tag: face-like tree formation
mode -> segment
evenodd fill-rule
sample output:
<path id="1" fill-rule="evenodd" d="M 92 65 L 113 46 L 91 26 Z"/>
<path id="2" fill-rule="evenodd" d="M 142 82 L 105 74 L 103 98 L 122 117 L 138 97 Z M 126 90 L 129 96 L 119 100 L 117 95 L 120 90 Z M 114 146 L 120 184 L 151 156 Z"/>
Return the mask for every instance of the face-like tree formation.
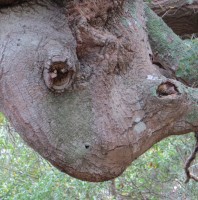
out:
<path id="1" fill-rule="evenodd" d="M 60 170 L 80 179 L 90 181 L 104 181 L 117 177 L 138 157 L 160 140 L 173 134 L 183 134 L 198 130 L 198 90 L 192 87 L 196 85 L 197 75 L 197 46 L 195 42 L 182 40 L 150 9 L 146 3 L 140 0 L 121 1 L 117 0 L 96 0 L 57 1 L 33 0 L 28 2 L 0 0 L 0 103 L 0 108 L 6 115 L 15 129 L 27 143 Z M 166 15 L 160 12 L 155 0 L 151 7 L 159 14 Z M 177 26 L 174 31 L 179 34 L 183 34 Z M 171 19 L 166 14 L 167 23 L 171 25 Z M 164 11 L 168 12 L 164 3 Z M 191 33 L 195 31 L 195 25 Z"/>

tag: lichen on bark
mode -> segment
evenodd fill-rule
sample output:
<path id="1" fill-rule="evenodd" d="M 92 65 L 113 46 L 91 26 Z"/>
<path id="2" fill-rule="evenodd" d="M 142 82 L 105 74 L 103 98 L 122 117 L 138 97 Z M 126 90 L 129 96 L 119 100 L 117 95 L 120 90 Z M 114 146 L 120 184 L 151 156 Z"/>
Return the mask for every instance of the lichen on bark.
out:
<path id="1" fill-rule="evenodd" d="M 150 8 L 146 7 L 147 21 L 147 25 L 149 37 L 153 53 L 154 61 L 160 63 L 167 70 L 174 72 L 173 76 L 178 78 L 182 78 L 188 85 L 192 85 L 197 86 L 197 73 L 198 75 L 197 68 L 198 64 L 197 62 L 198 58 L 197 51 L 198 46 L 197 39 L 191 40 L 183 40 L 178 36 L 165 24 L 163 20 L 156 15 Z"/>

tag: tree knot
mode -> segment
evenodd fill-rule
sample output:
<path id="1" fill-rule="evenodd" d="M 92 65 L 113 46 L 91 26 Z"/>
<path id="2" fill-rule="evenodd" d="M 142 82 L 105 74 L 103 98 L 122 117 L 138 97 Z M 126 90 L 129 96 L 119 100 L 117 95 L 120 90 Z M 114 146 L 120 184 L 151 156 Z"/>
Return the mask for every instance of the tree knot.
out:
<path id="1" fill-rule="evenodd" d="M 179 93 L 178 89 L 177 89 L 176 85 L 169 81 L 167 81 L 165 82 L 160 84 L 157 89 L 157 93 L 159 97 L 167 96 L 172 95 L 170 96 L 178 95 Z"/>
<path id="2" fill-rule="evenodd" d="M 64 90 L 68 89 L 71 85 L 74 79 L 76 72 L 76 67 L 71 64 L 68 59 L 63 60 L 59 59 L 61 58 L 55 57 L 46 63 L 46 67 L 44 69 L 43 74 L 45 83 L 50 90 L 60 93 L 64 92 Z"/>

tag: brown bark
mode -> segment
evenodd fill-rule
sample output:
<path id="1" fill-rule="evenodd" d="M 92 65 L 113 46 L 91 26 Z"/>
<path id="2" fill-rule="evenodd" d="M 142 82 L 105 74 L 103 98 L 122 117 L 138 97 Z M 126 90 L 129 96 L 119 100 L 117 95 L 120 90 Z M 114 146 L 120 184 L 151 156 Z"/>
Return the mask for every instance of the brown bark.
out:
<path id="1" fill-rule="evenodd" d="M 111 182 L 111 187 L 110 185 L 111 193 L 112 196 L 115 200 L 117 196 L 116 185 L 115 180 L 114 178 Z"/>
<path id="2" fill-rule="evenodd" d="M 10 6 L 15 5 L 19 3 L 25 2 L 25 0 L 0 0 L 0 6 Z"/>
<path id="3" fill-rule="evenodd" d="M 191 1 L 185 0 L 153 0 L 149 6 L 160 16 L 162 17 L 164 21 L 168 24 L 168 26 L 172 28 L 175 33 L 182 36 L 190 35 L 194 33 L 198 33 L 198 1 L 196 0 Z"/>
<path id="4" fill-rule="evenodd" d="M 102 181 L 112 179 L 120 175 L 137 157 L 141 155 L 155 143 L 172 134 L 184 134 L 198 129 L 198 119 L 196 102 L 198 90 L 187 87 L 178 81 L 164 77 L 152 62 L 150 58 L 152 52 L 148 38 L 146 19 L 151 16 L 145 10 L 145 4 L 141 1 L 137 0 L 125 2 L 121 1 L 102 0 L 98 1 L 89 0 L 85 1 L 66 1 L 64 7 L 48 1 L 33 1 L 11 8 L 1 9 L 0 16 L 0 45 L 0 102 L 0 108 L 6 115 L 24 140 L 33 148 L 60 170 L 80 179 L 90 181 Z M 173 56 L 172 62 L 176 63 Z"/>
<path id="5" fill-rule="evenodd" d="M 189 169 L 191 165 L 191 163 L 195 160 L 197 152 L 198 152 L 198 134 L 196 131 L 195 136 L 196 142 L 194 150 L 190 156 L 187 160 L 185 164 L 185 172 L 187 177 L 185 183 L 188 183 L 190 179 L 192 179 L 197 182 L 198 182 L 198 177 L 197 177 L 193 174 L 191 173 Z"/>

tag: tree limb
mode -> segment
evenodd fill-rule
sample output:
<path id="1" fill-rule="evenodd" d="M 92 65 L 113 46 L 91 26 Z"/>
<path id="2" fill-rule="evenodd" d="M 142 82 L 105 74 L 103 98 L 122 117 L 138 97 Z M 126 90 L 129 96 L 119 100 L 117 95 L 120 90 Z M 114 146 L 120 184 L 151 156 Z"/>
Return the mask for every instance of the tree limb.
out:
<path id="1" fill-rule="evenodd" d="M 189 85 L 193 85 L 196 82 L 198 73 L 197 68 L 197 62 L 198 58 L 197 53 L 198 43 L 188 40 L 184 41 L 180 38 L 168 27 L 166 23 L 153 12 L 150 8 L 146 7 L 147 25 L 148 33 L 151 46 L 153 53 L 152 57 L 154 63 L 160 63 L 163 68 L 168 71 L 172 73 L 173 77 L 182 79 L 186 83 Z"/>
<path id="2" fill-rule="evenodd" d="M 174 1 L 166 0 L 156 0 L 149 4 L 149 5 L 152 10 L 157 14 L 162 17 L 165 22 L 171 27 L 176 34 L 181 35 L 187 34 L 198 33 L 198 0 L 191 1 L 191 2 L 187 0 L 172 0 Z"/>
<path id="3" fill-rule="evenodd" d="M 198 181 L 198 177 L 194 176 L 196 175 L 191 174 L 190 170 L 189 170 L 191 163 L 195 160 L 197 152 L 198 152 L 198 132 L 195 132 L 196 143 L 195 148 L 191 155 L 186 162 L 185 167 L 185 172 L 187 177 L 185 183 L 188 183 L 190 179 L 192 179 L 196 181 L 197 183 Z"/>

